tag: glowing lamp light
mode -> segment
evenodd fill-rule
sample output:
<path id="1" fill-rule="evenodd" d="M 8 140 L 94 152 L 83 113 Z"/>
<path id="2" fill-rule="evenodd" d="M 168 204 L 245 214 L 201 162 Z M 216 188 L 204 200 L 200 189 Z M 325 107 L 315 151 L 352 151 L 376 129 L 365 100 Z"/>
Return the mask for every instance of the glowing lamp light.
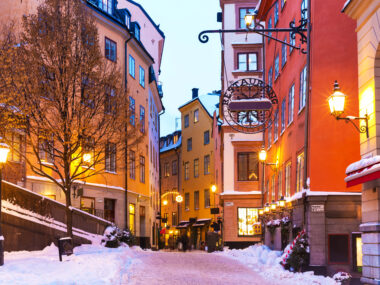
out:
<path id="1" fill-rule="evenodd" d="M 10 150 L 9 146 L 8 145 L 4 143 L 0 143 L 0 163 L 4 164 L 5 163 L 7 162 L 7 157 Z"/>
<path id="2" fill-rule="evenodd" d="M 179 203 L 183 202 L 183 197 L 181 195 L 177 195 L 175 199 L 177 200 L 175 201 Z"/>
<path id="3" fill-rule="evenodd" d="M 163 202 L 162 202 L 164 206 L 168 205 L 168 201 L 167 200 L 163 200 Z"/>
<path id="4" fill-rule="evenodd" d="M 344 111 L 345 103 L 345 99 L 346 95 L 340 91 L 340 89 L 339 85 L 337 81 L 335 81 L 334 86 L 334 92 L 330 97 L 329 95 L 328 101 L 330 109 L 331 114 L 335 116 L 335 117 L 339 117 Z"/>
<path id="5" fill-rule="evenodd" d="M 270 207 L 268 203 L 267 202 L 264 208 L 264 211 L 265 213 L 269 213 L 270 211 Z"/>
<path id="6" fill-rule="evenodd" d="M 280 208 L 284 208 L 286 204 L 286 202 L 283 196 L 281 196 L 281 199 L 279 201 L 279 206 Z"/>
<path id="7" fill-rule="evenodd" d="M 246 14 L 244 18 L 247 29 L 254 28 L 255 26 L 256 12 L 255 10 L 252 14 L 249 12 Z"/>
<path id="8" fill-rule="evenodd" d="M 273 199 L 272 202 L 270 206 L 270 209 L 273 211 L 275 211 L 277 207 L 277 205 Z"/>
<path id="9" fill-rule="evenodd" d="M 171 236 L 173 234 L 173 230 L 170 230 L 169 233 Z"/>
<path id="10" fill-rule="evenodd" d="M 261 162 L 265 162 L 267 158 L 267 153 L 264 148 L 262 148 L 259 153 L 259 159 Z"/>
<path id="11" fill-rule="evenodd" d="M 259 209 L 259 214 L 260 216 L 264 214 L 264 209 Z"/>
<path id="12" fill-rule="evenodd" d="M 83 162 L 86 164 L 90 164 L 92 160 L 92 156 L 91 153 L 84 153 L 83 156 Z"/>
<path id="13" fill-rule="evenodd" d="M 211 191 L 214 193 L 215 193 L 217 189 L 216 185 L 212 185 L 211 187 Z"/>

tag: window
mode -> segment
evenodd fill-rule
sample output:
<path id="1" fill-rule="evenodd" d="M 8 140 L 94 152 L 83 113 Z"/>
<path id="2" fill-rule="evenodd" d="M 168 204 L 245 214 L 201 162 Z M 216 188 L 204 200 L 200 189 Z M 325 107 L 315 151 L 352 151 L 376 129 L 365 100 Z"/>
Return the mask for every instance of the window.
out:
<path id="1" fill-rule="evenodd" d="M 108 143 L 106 144 L 105 155 L 105 167 L 106 171 L 112 172 L 116 172 L 116 144 L 112 143 Z"/>
<path id="2" fill-rule="evenodd" d="M 285 129 L 286 124 L 285 119 L 286 121 L 286 99 L 285 97 L 282 101 L 281 108 L 281 133 L 283 133 Z"/>
<path id="3" fill-rule="evenodd" d="M 278 196 L 278 200 L 283 196 L 282 193 L 282 170 L 279 170 L 278 173 L 278 195 L 277 198 Z"/>
<path id="4" fill-rule="evenodd" d="M 272 144 L 272 122 L 268 123 L 270 124 L 268 128 L 268 146 L 269 148 Z"/>
<path id="5" fill-rule="evenodd" d="M 239 19 L 240 27 L 241 29 L 245 29 L 246 27 L 245 19 L 245 15 L 249 13 L 252 14 L 254 13 L 255 8 L 240 8 L 239 11 Z M 253 27 L 253 24 L 250 26 Z"/>
<path id="6" fill-rule="evenodd" d="M 289 44 L 293 46 L 295 46 L 295 34 L 292 35 L 291 31 L 289 34 Z M 289 47 L 289 51 L 291 54 L 294 48 L 293 47 Z M 294 24 L 295 23 L 295 19 L 293 19 Z"/>
<path id="7" fill-rule="evenodd" d="M 282 69 L 287 61 L 287 45 L 283 43 L 282 46 Z M 287 42 L 287 38 L 285 36 L 284 42 Z"/>
<path id="8" fill-rule="evenodd" d="M 258 173 L 258 164 L 257 153 L 255 152 L 247 152 L 245 153 L 239 153 L 237 154 L 238 162 L 238 181 L 257 181 L 259 176 Z"/>
<path id="9" fill-rule="evenodd" d="M 105 113 L 110 114 L 116 114 L 116 109 L 117 107 L 116 102 L 116 98 L 115 89 L 108 87 L 107 86 L 105 93 Z"/>
<path id="10" fill-rule="evenodd" d="M 266 183 L 265 192 L 267 193 L 266 200 L 267 198 L 267 203 L 268 203 L 272 202 L 268 199 L 270 199 L 269 190 L 269 180 L 267 180 Z"/>
<path id="11" fill-rule="evenodd" d="M 272 29 L 272 17 L 270 17 L 268 21 L 268 29 Z M 272 32 L 268 32 L 268 36 L 273 36 L 272 35 Z M 268 44 L 270 42 L 270 38 L 268 37 Z"/>
<path id="12" fill-rule="evenodd" d="M 285 195 L 286 197 L 290 197 L 290 193 L 291 179 L 291 162 L 288 162 L 285 167 Z"/>
<path id="13" fill-rule="evenodd" d="M 112 6 L 113 0 L 99 0 L 98 4 L 99 8 L 108 13 L 108 14 L 112 14 Z"/>
<path id="14" fill-rule="evenodd" d="M 95 210 L 95 200 L 94 198 L 86 197 L 81 197 L 80 200 L 80 210 L 87 212 L 87 213 L 94 214 Z"/>
<path id="15" fill-rule="evenodd" d="M 45 136 L 45 135 L 39 138 L 39 158 L 42 163 L 54 163 L 54 141 L 52 137 L 53 136 Z"/>
<path id="16" fill-rule="evenodd" d="M 274 7 L 274 26 L 278 26 L 277 25 L 279 17 L 279 5 L 277 0 Z"/>
<path id="17" fill-rule="evenodd" d="M 303 181 L 304 163 L 304 153 L 302 153 L 297 156 L 297 160 L 296 177 L 296 192 L 298 192 L 302 190 L 303 188 Z"/>
<path id="18" fill-rule="evenodd" d="M 127 11 L 125 14 L 125 25 L 126 25 L 128 29 L 130 29 L 131 17 L 131 16 Z"/>
<path id="19" fill-rule="evenodd" d="M 194 191 L 194 210 L 198 210 L 199 208 L 199 191 Z"/>
<path id="20" fill-rule="evenodd" d="M 141 133 L 145 133 L 145 109 L 144 107 L 140 105 L 140 131 Z"/>
<path id="21" fill-rule="evenodd" d="M 165 177 L 169 177 L 170 175 L 169 163 L 165 163 L 164 166 L 164 175 Z"/>
<path id="22" fill-rule="evenodd" d="M 191 151 L 192 149 L 192 138 L 188 138 L 190 139 L 187 139 L 187 151 Z"/>
<path id="23" fill-rule="evenodd" d="M 329 263 L 334 264 L 347 264 L 350 262 L 349 253 L 349 235 L 347 234 L 329 234 L 328 237 L 328 255 Z"/>
<path id="24" fill-rule="evenodd" d="M 95 107 L 93 98 L 91 97 L 90 92 L 88 92 L 90 88 L 92 88 L 94 84 L 94 82 L 90 80 L 87 76 L 82 76 L 81 83 L 81 103 L 88 107 L 93 108 Z"/>
<path id="25" fill-rule="evenodd" d="M 239 53 L 238 56 L 238 65 L 237 67 L 239 71 L 256 71 L 258 63 L 257 62 L 257 53 Z"/>
<path id="26" fill-rule="evenodd" d="M 135 153 L 134 151 L 130 151 L 129 154 L 129 176 L 131 179 L 135 179 L 135 170 L 136 166 L 135 161 Z"/>
<path id="27" fill-rule="evenodd" d="M 184 167 L 184 178 L 185 180 L 189 180 L 189 162 L 185 162 Z"/>
<path id="28" fill-rule="evenodd" d="M 279 74 L 279 54 L 277 54 L 275 60 L 275 80 L 278 78 Z"/>
<path id="29" fill-rule="evenodd" d="M 130 118 L 129 120 L 131 125 L 135 126 L 135 100 L 131 97 L 129 97 L 129 111 L 130 115 L 129 113 Z"/>
<path id="30" fill-rule="evenodd" d="M 172 161 L 172 175 L 177 175 L 178 171 L 178 164 L 177 160 L 173 160 L 175 161 Z"/>
<path id="31" fill-rule="evenodd" d="M 194 112 L 194 123 L 197 123 L 199 120 L 199 109 L 196 109 Z"/>
<path id="32" fill-rule="evenodd" d="M 141 183 L 145 183 L 145 158 L 144 156 L 140 156 L 140 168 L 139 166 L 140 172 L 140 181 Z"/>
<path id="33" fill-rule="evenodd" d="M 210 157 L 211 156 L 207 155 L 205 156 L 204 157 L 204 173 L 205 175 L 210 173 Z"/>
<path id="34" fill-rule="evenodd" d="M 115 222 L 115 208 L 116 200 L 114 199 L 106 199 L 105 197 L 104 202 L 104 219 L 105 219 L 113 223 Z M 95 211 L 96 213 L 96 210 Z"/>
<path id="35" fill-rule="evenodd" d="M 110 60 L 116 62 L 116 42 L 113 41 L 107 38 L 105 38 L 105 57 Z"/>
<path id="36" fill-rule="evenodd" d="M 199 159 L 194 159 L 194 178 L 200 177 L 199 176 Z"/>
<path id="37" fill-rule="evenodd" d="M 286 0 L 281 0 L 281 9 L 283 9 L 286 2 Z"/>
<path id="38" fill-rule="evenodd" d="M 185 193 L 185 210 L 188 211 L 189 211 L 190 207 L 190 193 Z"/>
<path id="39" fill-rule="evenodd" d="M 134 22 L 134 30 L 133 28 L 134 34 L 135 36 L 138 41 L 140 41 L 140 27 L 138 23 L 136 22 Z"/>
<path id="40" fill-rule="evenodd" d="M 289 90 L 288 99 L 288 125 L 293 122 L 294 104 L 294 83 Z"/>
<path id="41" fill-rule="evenodd" d="M 145 71 L 140 65 L 139 67 L 139 84 L 143 87 L 145 87 Z"/>
<path id="42" fill-rule="evenodd" d="M 174 226 L 178 225 L 177 213 L 176 212 L 172 212 L 172 226 Z"/>
<path id="43" fill-rule="evenodd" d="M 210 134 L 208 130 L 204 132 L 204 145 L 205 145 L 209 144 L 210 140 Z"/>
<path id="44" fill-rule="evenodd" d="M 275 112 L 274 119 L 274 141 L 275 143 L 278 139 L 278 134 L 279 118 L 279 113 L 278 108 Z"/>
<path id="45" fill-rule="evenodd" d="M 271 178 L 271 186 L 270 201 L 272 201 L 272 203 L 275 199 L 275 175 L 273 174 Z"/>
<path id="46" fill-rule="evenodd" d="M 9 144 L 10 150 L 8 154 L 8 160 L 11 161 L 15 162 L 19 162 L 21 161 L 22 143 L 22 136 L 16 133 L 11 133 L 7 134 L 7 143 Z"/>
<path id="47" fill-rule="evenodd" d="M 210 191 L 209 189 L 205 189 L 204 192 L 204 208 L 210 208 Z"/>
<path id="48" fill-rule="evenodd" d="M 135 204 L 130 203 L 129 206 L 129 228 L 132 234 L 135 234 Z"/>
<path id="49" fill-rule="evenodd" d="M 273 71 L 271 66 L 268 72 L 268 85 L 271 86 L 272 86 L 273 75 Z"/>
<path id="50" fill-rule="evenodd" d="M 301 5 L 301 19 L 307 19 L 307 8 L 308 10 L 307 4 L 307 0 L 302 0 Z"/>
<path id="51" fill-rule="evenodd" d="M 300 84 L 299 103 L 299 110 L 301 110 L 305 107 L 306 101 L 307 92 L 306 88 L 307 82 L 307 66 L 305 66 L 302 70 L 300 76 Z"/>
<path id="52" fill-rule="evenodd" d="M 129 73 L 134 79 L 135 77 L 135 60 L 130 54 L 129 56 Z"/>
<path id="53" fill-rule="evenodd" d="M 189 115 L 187 115 L 189 114 L 185 115 L 184 120 L 184 126 L 185 128 L 189 127 Z"/>
<path id="54" fill-rule="evenodd" d="M 258 223 L 258 209 L 254 208 L 238 208 L 238 235 L 241 236 L 252 236 L 256 235 L 261 234 L 261 225 L 259 221 Z"/>

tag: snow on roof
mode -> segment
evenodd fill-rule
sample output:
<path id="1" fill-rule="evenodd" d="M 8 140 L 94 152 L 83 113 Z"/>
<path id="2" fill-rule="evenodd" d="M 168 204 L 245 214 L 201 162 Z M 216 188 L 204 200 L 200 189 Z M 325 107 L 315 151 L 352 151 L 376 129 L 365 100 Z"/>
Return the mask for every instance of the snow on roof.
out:
<path id="1" fill-rule="evenodd" d="M 360 170 L 364 170 L 364 169 L 374 165 L 380 163 L 380 156 L 379 155 L 372 157 L 368 158 L 364 158 L 356 162 L 350 164 L 346 169 L 346 174 L 351 174 L 349 173 L 355 172 Z"/>
<path id="2" fill-rule="evenodd" d="M 175 142 L 174 144 L 172 139 L 168 145 L 167 141 L 164 142 L 164 145 L 161 149 L 160 147 L 160 153 L 161 153 L 174 149 L 178 148 L 181 144 L 182 140 L 182 136 L 180 134 L 179 137 L 176 143 Z"/>
<path id="3" fill-rule="evenodd" d="M 304 193 L 305 195 L 306 196 L 336 196 L 355 195 L 361 195 L 361 192 L 348 192 L 328 191 L 312 191 L 309 189 L 303 189 L 303 190 L 294 194 L 293 196 L 286 198 L 287 203 L 288 202 L 297 200 L 303 197 Z"/>
<path id="4" fill-rule="evenodd" d="M 211 93 L 200 95 L 197 97 L 192 99 L 179 107 L 178 109 L 180 109 L 185 106 L 197 100 L 199 101 L 204 108 L 208 113 L 210 117 L 213 117 L 214 111 L 216 111 L 216 116 L 219 117 L 219 105 L 220 93 L 218 92 L 211 92 Z"/>

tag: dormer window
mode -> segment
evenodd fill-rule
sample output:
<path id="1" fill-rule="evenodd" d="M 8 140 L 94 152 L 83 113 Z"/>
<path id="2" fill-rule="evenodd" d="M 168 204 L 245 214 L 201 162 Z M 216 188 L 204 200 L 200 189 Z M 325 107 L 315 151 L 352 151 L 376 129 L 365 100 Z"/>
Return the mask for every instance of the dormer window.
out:
<path id="1" fill-rule="evenodd" d="M 99 8 L 106 12 L 107 12 L 107 13 L 112 15 L 112 12 L 113 0 L 99 0 Z"/>
<path id="2" fill-rule="evenodd" d="M 127 10 L 125 13 L 125 24 L 128 29 L 130 29 L 131 20 L 131 16 L 129 12 Z"/>
<path id="3" fill-rule="evenodd" d="M 137 22 L 133 22 L 133 24 L 132 31 L 136 39 L 140 41 L 140 26 Z"/>

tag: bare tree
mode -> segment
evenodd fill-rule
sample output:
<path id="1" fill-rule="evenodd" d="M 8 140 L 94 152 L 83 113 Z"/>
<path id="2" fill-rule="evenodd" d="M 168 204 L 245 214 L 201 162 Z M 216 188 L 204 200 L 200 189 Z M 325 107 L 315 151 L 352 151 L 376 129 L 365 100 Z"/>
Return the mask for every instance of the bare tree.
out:
<path id="1" fill-rule="evenodd" d="M 37 14 L 23 17 L 23 28 L 16 42 L 9 32 L 3 34 L 3 52 L 0 51 L 0 63 L 8 62 L 0 68 L 0 94 L 8 113 L 12 105 L 13 117 L 19 118 L 18 124 L 9 124 L 5 129 L 24 129 L 26 149 L 20 152 L 28 166 L 33 172 L 54 182 L 64 193 L 66 198 L 67 234 L 72 237 L 71 191 L 75 182 L 102 173 L 109 166 L 111 156 L 117 156 L 116 161 L 121 161 L 125 158 L 126 142 L 129 146 L 138 144 L 143 135 L 138 124 L 127 124 L 131 120 L 135 120 L 133 111 L 130 107 L 120 71 L 116 64 L 104 58 L 100 50 L 97 28 L 93 17 L 81 0 L 47 0 L 37 8 Z M 8 136 L 4 136 L 5 142 Z"/>

